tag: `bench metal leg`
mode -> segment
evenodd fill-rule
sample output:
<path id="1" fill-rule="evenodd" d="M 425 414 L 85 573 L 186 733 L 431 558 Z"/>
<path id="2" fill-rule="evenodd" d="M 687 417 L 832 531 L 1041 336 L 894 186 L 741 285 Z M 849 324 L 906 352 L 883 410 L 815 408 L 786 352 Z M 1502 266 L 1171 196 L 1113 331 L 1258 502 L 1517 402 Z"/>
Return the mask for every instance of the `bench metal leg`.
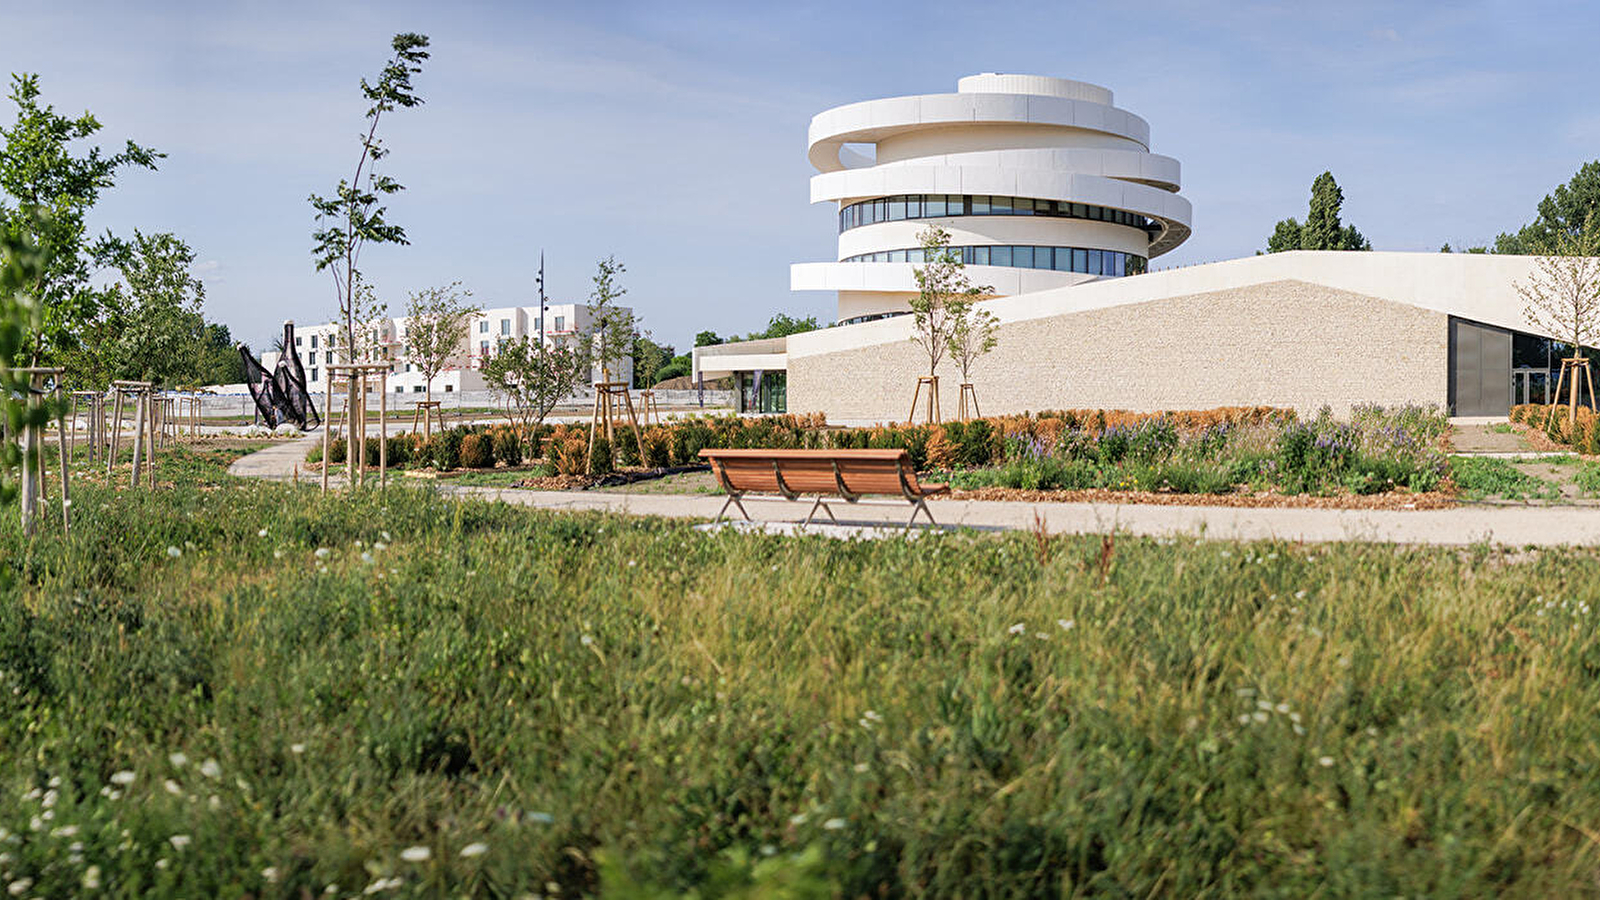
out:
<path id="1" fill-rule="evenodd" d="M 721 522 L 728 507 L 732 505 L 737 507 L 746 521 L 751 521 L 750 517 L 740 501 L 740 496 L 737 494 L 730 493 L 727 500 L 719 512 L 716 521 Z"/>
<path id="2" fill-rule="evenodd" d="M 911 516 L 906 525 L 904 531 L 908 533 L 915 522 L 919 511 L 927 517 L 930 526 L 937 527 L 937 524 L 926 504 L 925 499 L 917 499 L 914 504 Z"/>
<path id="3" fill-rule="evenodd" d="M 820 508 L 827 513 L 829 517 L 835 524 L 839 524 L 837 519 L 832 512 L 830 507 L 824 502 L 823 498 L 819 496 L 801 526 L 803 528 L 810 525 L 818 508 Z"/>

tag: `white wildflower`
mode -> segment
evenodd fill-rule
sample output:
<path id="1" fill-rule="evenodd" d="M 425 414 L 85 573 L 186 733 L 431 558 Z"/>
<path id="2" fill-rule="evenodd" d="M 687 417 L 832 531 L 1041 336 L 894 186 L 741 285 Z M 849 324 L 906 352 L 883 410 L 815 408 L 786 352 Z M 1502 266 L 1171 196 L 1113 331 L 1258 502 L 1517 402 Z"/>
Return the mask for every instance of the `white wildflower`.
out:
<path id="1" fill-rule="evenodd" d="M 361 555 L 361 559 L 364 564 L 370 565 L 374 563 L 375 559 L 371 552 L 363 551 Z"/>
<path id="2" fill-rule="evenodd" d="M 275 549 L 273 552 L 274 559 L 283 559 L 284 551 L 280 549 Z"/>
<path id="3" fill-rule="evenodd" d="M 168 556 L 175 559 L 181 557 L 182 551 L 176 546 L 169 545 L 166 551 Z"/>
<path id="4" fill-rule="evenodd" d="M 1334 765 L 1334 759 L 1329 756 L 1321 756 L 1318 760 L 1319 765 L 1323 767 L 1330 767 Z"/>
<path id="5" fill-rule="evenodd" d="M 392 542 L 392 538 L 389 532 L 385 531 L 381 532 L 382 539 L 386 542 Z"/>
<path id="6" fill-rule="evenodd" d="M 181 850 L 189 846 L 192 842 L 191 836 L 186 834 L 178 834 L 172 836 L 168 839 L 170 844 L 176 849 Z"/>
<path id="7" fill-rule="evenodd" d="M 47 787 L 52 788 L 58 788 L 62 785 L 62 780 L 60 776 L 52 776 L 47 783 Z"/>
<path id="8" fill-rule="evenodd" d="M 331 550 L 326 547 L 319 547 L 314 553 L 315 557 L 320 560 L 326 560 L 331 554 Z"/>
<path id="9" fill-rule="evenodd" d="M 295 743 L 290 746 L 291 752 L 297 755 L 305 753 L 305 744 L 301 743 Z"/>
<path id="10" fill-rule="evenodd" d="M 1270 701 L 1264 700 L 1259 700 L 1256 705 L 1259 710 L 1264 711 L 1270 711 L 1274 708 Z"/>
<path id="11" fill-rule="evenodd" d="M 1008 633 L 1015 635 L 1026 633 L 1025 623 L 1019 622 L 1012 625 L 1008 628 Z"/>
<path id="12" fill-rule="evenodd" d="M 858 773 L 865 773 L 869 771 L 868 763 L 856 763 L 853 770 Z"/>
<path id="13" fill-rule="evenodd" d="M 213 811 L 220 810 L 222 804 L 219 797 L 214 794 L 208 797 L 207 804 L 208 808 Z"/>
<path id="14" fill-rule="evenodd" d="M 155 864 L 156 868 L 160 870 L 165 870 L 169 868 L 171 862 L 166 858 L 159 858 Z"/>
<path id="15" fill-rule="evenodd" d="M 266 537 L 268 534 L 268 529 L 264 527 L 257 531 L 258 537 Z"/>
<path id="16" fill-rule="evenodd" d="M 1075 621 L 1071 619 L 1059 619 L 1055 622 L 1062 630 L 1072 630 L 1075 626 Z"/>
<path id="17" fill-rule="evenodd" d="M 807 815 L 803 813 L 790 816 L 789 824 L 793 826 L 798 826 L 804 824 L 807 819 Z"/>
<path id="18" fill-rule="evenodd" d="M 579 639 L 584 646 L 592 646 L 595 641 L 591 635 L 585 634 Z"/>
<path id="19" fill-rule="evenodd" d="M 1249 713 L 1238 715 L 1238 722 L 1243 725 L 1248 725 L 1252 719 Z"/>
<path id="20" fill-rule="evenodd" d="M 7 888 L 8 893 L 13 896 L 20 896 L 29 890 L 33 884 L 33 879 L 29 878 L 22 878 L 10 883 Z"/>
<path id="21" fill-rule="evenodd" d="M 413 846 L 407 848 L 400 853 L 400 858 L 408 862 L 420 862 L 427 861 L 431 856 L 431 849 L 425 846 Z"/>
<path id="22" fill-rule="evenodd" d="M 183 793 L 182 787 L 175 781 L 171 779 L 166 779 L 163 784 L 164 789 L 169 793 L 176 796 L 181 796 Z"/>
<path id="23" fill-rule="evenodd" d="M 56 838 L 73 837 L 77 835 L 80 829 L 77 825 L 68 825 L 55 828 L 51 832 L 51 836 Z"/>
<path id="24" fill-rule="evenodd" d="M 200 769 L 201 773 L 207 777 L 215 779 L 220 777 L 222 773 L 220 765 L 213 758 L 209 758 L 201 764 Z"/>
<path id="25" fill-rule="evenodd" d="M 1288 714 L 1291 708 L 1288 703 L 1279 703 L 1274 709 L 1280 714 Z"/>
<path id="26" fill-rule="evenodd" d="M 98 890 L 101 886 L 101 868 L 97 865 L 90 865 L 85 871 L 81 881 L 83 888 L 87 890 Z"/>
<path id="27" fill-rule="evenodd" d="M 269 883 L 277 883 L 280 877 L 280 873 L 278 867 L 266 867 L 260 873 L 262 878 Z"/>
<path id="28" fill-rule="evenodd" d="M 48 809 L 54 807 L 59 795 L 56 789 L 52 788 L 44 793 L 41 803 L 42 807 Z"/>
<path id="29" fill-rule="evenodd" d="M 1264 723 L 1268 721 L 1268 716 L 1265 712 L 1261 712 L 1252 713 L 1252 719 L 1258 723 Z"/>
<path id="30" fill-rule="evenodd" d="M 473 842 L 462 848 L 458 855 L 464 858 L 471 858 L 483 855 L 488 852 L 488 844 L 481 842 Z"/>
<path id="31" fill-rule="evenodd" d="M 824 822 L 822 827 L 826 830 L 839 830 L 845 828 L 847 824 L 845 819 L 836 817 L 828 819 Z"/>
<path id="32" fill-rule="evenodd" d="M 187 765 L 189 761 L 188 757 L 183 752 L 176 752 L 169 755 L 169 761 L 171 765 L 177 768 L 181 768 Z"/>
<path id="33" fill-rule="evenodd" d="M 531 822 L 547 825 L 554 823 L 554 818 L 551 814 L 544 812 L 531 812 L 525 817 Z"/>

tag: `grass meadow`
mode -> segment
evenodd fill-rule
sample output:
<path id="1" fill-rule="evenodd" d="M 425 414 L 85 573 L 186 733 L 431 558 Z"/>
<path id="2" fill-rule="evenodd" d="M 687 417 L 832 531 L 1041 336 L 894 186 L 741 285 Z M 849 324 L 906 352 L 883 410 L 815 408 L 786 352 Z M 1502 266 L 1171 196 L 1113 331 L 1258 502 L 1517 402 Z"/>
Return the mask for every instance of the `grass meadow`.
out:
<path id="1" fill-rule="evenodd" d="M 1582 896 L 1600 894 L 1600 645 L 1594 619 L 1600 564 L 1592 551 L 1517 552 L 955 533 L 863 542 L 699 532 L 681 522 L 533 512 L 402 488 L 323 498 L 308 487 L 231 482 L 214 460 L 175 451 L 162 464 L 174 487 L 155 494 L 77 487 L 74 532 L 23 540 L 10 510 L 0 533 L 0 883 L 12 896 L 223 897 L 477 896 L 526 897 Z"/>

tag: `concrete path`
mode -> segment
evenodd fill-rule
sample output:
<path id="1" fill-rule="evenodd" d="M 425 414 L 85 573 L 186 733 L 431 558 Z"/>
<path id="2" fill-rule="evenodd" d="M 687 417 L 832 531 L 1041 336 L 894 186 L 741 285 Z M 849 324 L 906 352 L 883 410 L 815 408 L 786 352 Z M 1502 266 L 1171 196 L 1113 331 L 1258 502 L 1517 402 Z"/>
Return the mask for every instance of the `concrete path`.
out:
<path id="1" fill-rule="evenodd" d="M 1166 506 L 1162 505 L 940 500 L 928 504 L 940 525 L 992 530 L 1032 530 L 1039 521 L 1050 534 L 1091 534 L 1117 532 L 1157 537 L 1180 536 L 1246 540 L 1276 539 L 1313 542 L 1349 540 L 1438 545 L 1466 545 L 1482 542 L 1514 546 L 1600 543 L 1600 510 L 1563 508 L 1464 508 L 1422 511 L 1384 511 Z M 499 500 L 541 509 L 606 511 L 624 514 L 698 518 L 714 518 L 725 499 L 716 495 L 628 494 L 595 491 L 564 492 L 452 487 L 443 489 L 449 494 Z M 872 527 L 903 526 L 909 513 L 904 504 L 861 506 L 837 503 L 833 507 L 841 522 Z M 761 520 L 797 522 L 811 504 L 745 499 L 752 516 Z"/>
<path id="2" fill-rule="evenodd" d="M 1032 530 L 1039 522 L 1051 534 L 1092 534 L 1116 532 L 1155 537 L 1183 536 L 1246 540 L 1276 539 L 1312 542 L 1349 540 L 1451 546 L 1483 542 L 1514 546 L 1535 545 L 1600 544 L 1600 509 L 1561 507 L 1462 507 L 1448 510 L 1402 511 L 1243 508 L 1158 505 L 937 500 L 929 504 L 939 525 L 991 530 Z M 686 495 L 576 491 L 538 491 L 466 486 L 439 486 L 445 495 L 497 500 L 538 509 L 706 519 L 715 518 L 725 499 L 719 495 Z M 320 432 L 265 448 L 232 463 L 231 475 L 289 481 L 312 445 L 320 441 Z M 856 505 L 832 504 L 842 523 L 876 531 L 888 526 L 898 530 L 910 515 L 907 504 Z M 803 518 L 811 503 L 745 499 L 752 516 L 764 521 L 795 522 Z M 828 528 L 818 532 L 837 536 L 849 530 Z M 302 481 L 316 481 L 314 473 L 300 472 Z"/>

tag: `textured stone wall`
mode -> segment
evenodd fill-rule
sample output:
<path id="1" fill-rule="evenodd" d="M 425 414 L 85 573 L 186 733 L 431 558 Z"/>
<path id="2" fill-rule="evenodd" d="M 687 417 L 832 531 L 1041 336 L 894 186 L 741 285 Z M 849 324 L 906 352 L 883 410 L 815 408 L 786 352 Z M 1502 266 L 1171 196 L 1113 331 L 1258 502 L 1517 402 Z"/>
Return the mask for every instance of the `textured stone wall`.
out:
<path id="1" fill-rule="evenodd" d="M 997 349 L 977 362 L 971 375 L 984 415 L 1059 408 L 1192 409 L 1240 405 L 1288 406 L 1308 413 L 1328 404 L 1339 415 L 1358 403 L 1447 403 L 1447 315 L 1300 281 L 1282 281 L 1001 324 Z M 788 375 L 788 409 L 793 412 L 825 411 L 830 421 L 904 421 L 916 379 L 928 365 L 921 348 L 904 338 L 861 348 L 797 357 L 791 342 Z M 948 361 L 939 368 L 943 416 L 955 416 L 959 373 Z"/>

